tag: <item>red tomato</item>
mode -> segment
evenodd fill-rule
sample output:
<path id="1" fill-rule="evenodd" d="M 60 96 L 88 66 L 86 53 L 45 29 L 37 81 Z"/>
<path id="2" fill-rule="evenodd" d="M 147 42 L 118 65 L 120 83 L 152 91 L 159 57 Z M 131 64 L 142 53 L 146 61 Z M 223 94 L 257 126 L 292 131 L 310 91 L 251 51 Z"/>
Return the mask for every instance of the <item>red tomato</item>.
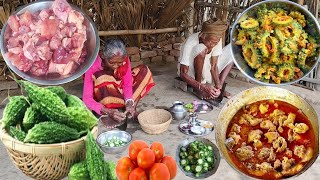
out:
<path id="1" fill-rule="evenodd" d="M 152 167 L 149 172 L 149 180 L 170 180 L 170 173 L 167 166 L 165 164 L 161 163 L 155 163 Z"/>
<path id="2" fill-rule="evenodd" d="M 170 179 L 174 179 L 174 178 L 176 175 L 177 171 L 177 167 L 176 162 L 173 157 L 169 156 L 165 156 L 165 158 L 164 156 L 161 162 L 167 166 L 170 174 Z"/>
<path id="3" fill-rule="evenodd" d="M 152 167 L 152 166 L 155 162 L 155 155 L 153 151 L 148 148 L 143 148 L 145 149 L 142 149 L 139 153 L 137 157 L 137 160 L 138 166 L 144 169 L 148 169 L 148 168 Z"/>
<path id="4" fill-rule="evenodd" d="M 148 148 L 148 144 L 145 142 L 141 140 L 136 140 L 132 142 L 129 147 L 129 156 L 132 161 L 136 161 L 137 160 L 137 156 L 140 151 L 145 148 Z"/>
<path id="5" fill-rule="evenodd" d="M 128 180 L 129 176 L 130 173 L 135 169 L 135 165 L 132 162 L 129 157 L 124 157 L 120 159 L 117 163 L 116 169 L 116 173 L 118 178 L 118 180 Z"/>
<path id="6" fill-rule="evenodd" d="M 147 176 L 145 172 L 145 171 L 140 168 L 137 168 L 135 169 L 131 172 L 129 176 L 129 180 L 147 180 Z"/>
<path id="7" fill-rule="evenodd" d="M 164 155 L 164 149 L 161 143 L 159 142 L 153 142 L 151 146 L 150 145 L 150 149 L 154 152 L 156 158 L 156 162 L 160 162 Z"/>

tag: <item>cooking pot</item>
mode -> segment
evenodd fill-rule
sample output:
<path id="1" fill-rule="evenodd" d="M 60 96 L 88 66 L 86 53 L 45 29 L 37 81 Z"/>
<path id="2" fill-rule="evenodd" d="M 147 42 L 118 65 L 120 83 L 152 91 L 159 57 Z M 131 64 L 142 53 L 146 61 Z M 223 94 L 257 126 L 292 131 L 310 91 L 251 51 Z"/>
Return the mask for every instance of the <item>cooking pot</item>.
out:
<path id="1" fill-rule="evenodd" d="M 248 175 L 242 172 L 229 157 L 228 150 L 225 144 L 226 136 L 226 132 L 229 124 L 232 119 L 237 112 L 244 106 L 258 101 L 272 99 L 286 102 L 296 107 L 302 111 L 308 118 L 312 126 L 314 132 L 315 138 L 315 147 L 313 156 L 311 160 L 305 165 L 303 169 L 293 176 L 290 177 L 298 176 L 307 170 L 314 163 L 317 158 L 319 154 L 319 124 L 317 115 L 315 111 L 312 106 L 299 96 L 285 89 L 280 88 L 276 87 L 260 86 L 262 87 L 257 87 L 246 90 L 236 95 L 226 103 L 219 114 L 215 129 L 216 133 L 216 138 L 220 151 L 230 166 L 239 172 Z"/>

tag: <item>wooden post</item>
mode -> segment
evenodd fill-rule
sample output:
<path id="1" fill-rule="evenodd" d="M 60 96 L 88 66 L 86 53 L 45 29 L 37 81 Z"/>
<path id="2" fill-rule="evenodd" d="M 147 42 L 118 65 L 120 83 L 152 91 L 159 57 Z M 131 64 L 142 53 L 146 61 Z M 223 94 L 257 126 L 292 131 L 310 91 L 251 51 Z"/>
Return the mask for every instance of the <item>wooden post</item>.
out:
<path id="1" fill-rule="evenodd" d="M 174 27 L 176 28 L 172 28 L 154 29 L 147 29 L 129 30 L 119 30 L 103 31 L 99 31 L 99 36 L 110 36 L 125 35 L 129 35 L 146 34 L 154 34 L 165 33 L 181 31 L 188 27 L 179 28 L 181 27 Z"/>

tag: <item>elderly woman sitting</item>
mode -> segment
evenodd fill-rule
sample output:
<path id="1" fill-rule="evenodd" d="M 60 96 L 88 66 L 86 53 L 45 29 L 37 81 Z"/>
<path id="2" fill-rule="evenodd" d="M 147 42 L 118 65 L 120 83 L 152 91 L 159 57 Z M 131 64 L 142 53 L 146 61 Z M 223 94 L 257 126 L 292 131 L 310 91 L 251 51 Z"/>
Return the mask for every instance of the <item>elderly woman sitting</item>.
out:
<path id="1" fill-rule="evenodd" d="M 117 39 L 110 39 L 105 41 L 105 47 L 97 58 L 92 66 L 85 74 L 84 81 L 83 100 L 87 107 L 100 115 L 102 114 L 106 114 L 117 121 L 122 121 L 126 118 L 126 114 L 129 113 L 133 116 L 136 116 L 136 106 L 139 100 L 148 93 L 155 84 L 154 84 L 151 72 L 146 65 L 141 65 L 135 68 L 131 69 L 131 64 L 129 58 L 126 53 L 125 46 L 121 40 Z M 125 112 L 118 110 L 120 109 L 126 110 Z"/>

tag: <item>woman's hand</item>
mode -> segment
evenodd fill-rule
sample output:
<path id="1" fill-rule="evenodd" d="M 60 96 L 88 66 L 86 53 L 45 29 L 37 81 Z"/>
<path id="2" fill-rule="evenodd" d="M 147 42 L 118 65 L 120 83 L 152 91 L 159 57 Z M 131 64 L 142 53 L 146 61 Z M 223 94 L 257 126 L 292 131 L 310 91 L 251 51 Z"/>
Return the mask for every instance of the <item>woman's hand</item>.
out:
<path id="1" fill-rule="evenodd" d="M 201 84 L 200 86 L 200 90 L 205 92 L 209 97 L 206 98 L 215 98 L 219 96 L 221 92 L 220 89 L 218 89 L 209 85 Z"/>
<path id="2" fill-rule="evenodd" d="M 102 113 L 107 115 L 116 121 L 121 122 L 125 120 L 126 116 L 126 114 L 121 112 L 117 109 L 108 109 L 104 107 L 103 107 L 101 111 Z"/>
<path id="3" fill-rule="evenodd" d="M 134 115 L 136 111 L 135 107 L 134 106 L 134 102 L 132 101 L 128 101 L 125 106 L 126 106 L 126 112 L 125 110 L 126 114 L 129 113 L 128 116 L 130 118 L 132 118 Z"/>

